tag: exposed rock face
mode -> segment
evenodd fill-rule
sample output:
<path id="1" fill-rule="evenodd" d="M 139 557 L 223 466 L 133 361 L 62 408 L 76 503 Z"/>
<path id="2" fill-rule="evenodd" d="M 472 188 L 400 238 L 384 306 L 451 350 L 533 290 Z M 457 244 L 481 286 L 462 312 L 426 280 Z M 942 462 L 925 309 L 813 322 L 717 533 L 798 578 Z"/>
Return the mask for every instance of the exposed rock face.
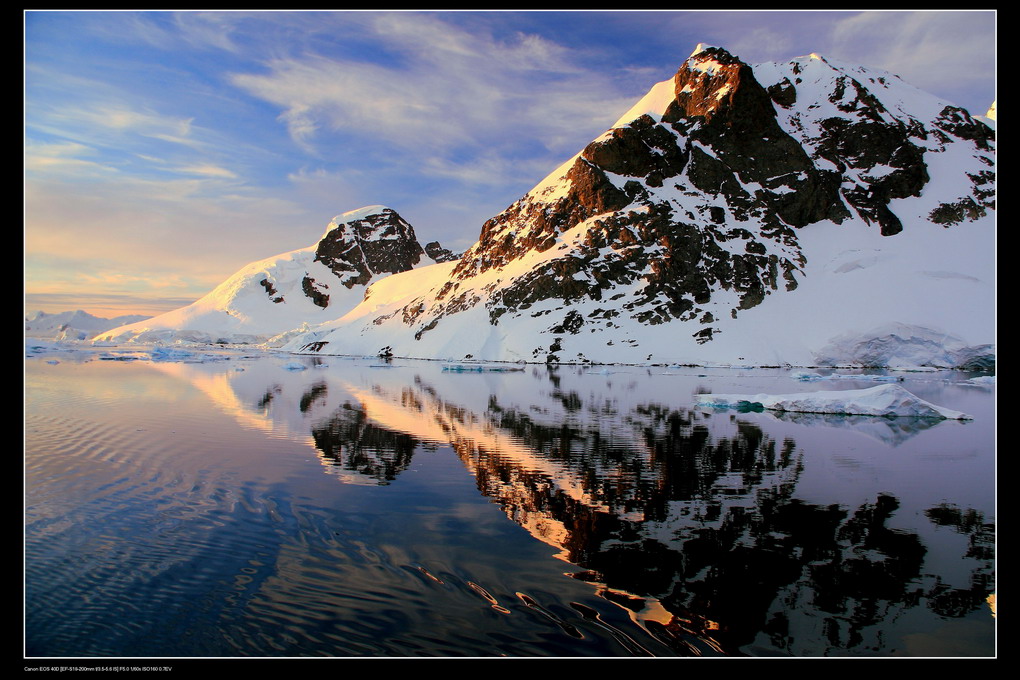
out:
<path id="1" fill-rule="evenodd" d="M 370 206 L 339 215 L 330 222 L 326 232 L 314 248 L 313 262 L 322 263 L 339 279 L 339 283 L 349 290 L 364 287 L 380 275 L 407 271 L 429 259 L 438 262 L 455 261 L 459 256 L 442 247 L 438 241 L 431 242 L 423 248 L 417 240 L 413 227 L 392 209 L 382 206 Z M 317 307 L 325 309 L 330 305 L 330 285 L 337 283 L 329 276 L 317 279 L 307 272 L 300 281 L 302 294 Z M 268 276 L 258 282 L 274 303 L 286 302 L 285 296 L 279 294 L 273 280 Z"/>
<path id="2" fill-rule="evenodd" d="M 414 229 L 392 209 L 377 206 L 378 210 L 364 209 L 335 218 L 316 248 L 315 260 L 326 264 L 340 279 L 342 284 L 348 288 L 367 284 L 375 274 L 396 273 L 409 270 L 418 264 L 426 253 L 415 237 Z M 345 217 L 346 221 L 336 221 Z"/>
<path id="3" fill-rule="evenodd" d="M 447 249 L 442 247 L 438 241 L 428 242 L 423 248 L 427 256 L 438 263 L 456 260 L 461 256 Z"/>
<path id="4" fill-rule="evenodd" d="M 271 282 L 266 278 L 259 280 L 259 284 L 265 289 L 267 294 L 274 303 L 278 304 L 285 301 L 283 297 L 276 294 L 278 292 Z"/>
<path id="5" fill-rule="evenodd" d="M 323 284 L 319 284 L 312 278 L 306 275 L 302 280 L 302 290 L 307 297 L 316 305 L 322 308 L 326 308 L 329 303 L 329 295 L 323 291 L 328 287 Z"/>
<path id="6" fill-rule="evenodd" d="M 793 72 L 799 74 L 810 68 L 828 67 L 831 71 L 827 100 L 835 110 L 810 122 L 802 111 L 787 114 L 787 127 L 801 132 L 800 138 L 816 166 L 828 162 L 839 174 L 842 198 L 865 221 L 879 225 L 882 235 L 891 236 L 903 230 L 903 223 L 890 207 L 891 200 L 920 196 L 930 179 L 925 155 L 927 151 L 945 152 L 947 143 L 969 142 L 974 156 L 991 165 L 995 132 L 959 107 L 946 106 L 933 121 L 923 121 L 903 111 L 892 110 L 879 99 L 891 76 L 866 77 L 864 69 L 857 69 L 859 77 L 832 65 L 823 58 L 813 55 L 806 66 L 794 64 Z M 995 178 L 990 173 L 973 179 L 975 207 L 968 216 L 955 220 L 971 219 L 984 214 L 984 208 L 994 208 L 987 185 Z M 973 199 L 968 197 L 960 201 L 969 205 Z"/>

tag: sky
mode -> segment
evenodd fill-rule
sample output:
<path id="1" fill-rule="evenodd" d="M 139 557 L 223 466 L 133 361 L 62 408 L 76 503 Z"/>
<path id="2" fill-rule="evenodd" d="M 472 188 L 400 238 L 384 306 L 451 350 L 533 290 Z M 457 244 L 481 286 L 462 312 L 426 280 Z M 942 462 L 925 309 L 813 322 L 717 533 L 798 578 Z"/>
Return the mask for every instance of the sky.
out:
<path id="1" fill-rule="evenodd" d="M 992 11 L 739 11 L 28 11 L 24 13 L 24 284 L 26 312 L 83 310 L 99 316 L 160 313 L 192 303 L 249 262 L 315 244 L 335 215 L 367 205 L 386 204 L 412 224 L 421 243 L 437 240 L 458 253 L 475 242 L 484 222 L 504 209 L 610 126 L 657 82 L 670 78 L 700 42 L 723 47 L 748 63 L 782 61 L 812 53 L 884 70 L 980 116 L 995 100 L 996 13 Z"/>

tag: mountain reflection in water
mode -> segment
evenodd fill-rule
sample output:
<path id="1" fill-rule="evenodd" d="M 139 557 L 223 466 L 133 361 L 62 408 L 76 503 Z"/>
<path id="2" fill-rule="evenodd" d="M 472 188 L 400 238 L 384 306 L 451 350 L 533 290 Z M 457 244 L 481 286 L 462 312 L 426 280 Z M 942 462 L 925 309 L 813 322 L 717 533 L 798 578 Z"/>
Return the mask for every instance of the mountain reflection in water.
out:
<path id="1" fill-rule="evenodd" d="M 386 486 L 413 468 L 414 458 L 449 446 L 474 478 L 478 489 L 531 536 L 554 548 L 556 557 L 574 566 L 568 575 L 626 614 L 630 628 L 603 619 L 598 610 L 579 602 L 553 610 L 532 593 L 517 592 L 518 601 L 569 639 L 582 639 L 581 624 L 601 629 L 630 654 L 723 655 L 882 655 L 895 635 L 910 638 L 906 622 L 922 611 L 935 623 L 986 613 L 994 585 L 994 522 L 980 510 L 870 480 L 870 475 L 926 431 L 958 432 L 961 424 L 922 420 L 758 413 L 716 413 L 695 408 L 689 396 L 704 386 L 705 377 L 646 376 L 637 371 L 606 376 L 580 370 L 531 369 L 518 375 L 442 374 L 435 365 L 396 365 L 384 371 L 352 362 L 287 375 L 264 361 L 243 371 L 219 373 L 216 390 L 205 390 L 222 408 L 291 438 L 310 438 L 324 470 L 344 483 Z M 162 364 L 159 369 L 200 384 L 212 381 L 204 365 Z M 846 458 L 857 455 L 861 479 L 850 488 L 833 478 L 845 474 Z M 498 611 L 510 611 L 481 585 L 468 583 Z M 441 584 L 443 579 L 421 565 L 418 572 Z M 984 641 L 973 654 L 990 653 L 992 640 Z M 855 454 L 862 442 L 872 449 L 869 454 Z M 960 563 L 969 571 L 961 584 Z"/>
<path id="2" fill-rule="evenodd" d="M 692 408 L 672 408 L 656 403 L 636 403 L 627 410 L 603 394 L 585 396 L 560 388 L 554 372 L 548 388 L 526 407 L 503 403 L 492 393 L 483 408 L 470 409 L 417 375 L 410 384 L 393 387 L 377 382 L 368 387 L 343 384 L 345 394 L 355 395 L 312 429 L 316 445 L 334 465 L 385 484 L 409 466 L 416 449 L 440 439 L 452 447 L 477 480 L 479 490 L 499 504 L 509 518 L 541 540 L 560 549 L 559 557 L 586 570 L 574 576 L 596 585 L 605 598 L 625 608 L 653 634 L 679 654 L 738 653 L 764 632 L 776 648 L 797 652 L 792 616 L 802 627 L 809 617 L 828 654 L 865 645 L 865 630 L 922 603 L 943 616 L 958 616 L 981 608 L 994 587 L 991 577 L 993 527 L 972 509 L 967 523 L 952 521 L 962 511 L 939 506 L 926 511 L 936 523 L 952 526 L 983 547 L 966 553 L 979 561 L 970 588 L 951 588 L 937 579 L 928 588 L 919 583 L 927 550 L 917 534 L 886 527 L 900 502 L 885 492 L 854 508 L 808 503 L 793 497 L 805 456 L 790 436 L 778 441 L 755 422 L 729 417 L 720 428 L 719 418 Z M 764 416 L 808 426 L 851 429 L 893 447 L 939 423 L 932 420 L 790 413 Z M 314 392 L 325 389 L 320 382 L 301 397 L 302 411 Z"/>

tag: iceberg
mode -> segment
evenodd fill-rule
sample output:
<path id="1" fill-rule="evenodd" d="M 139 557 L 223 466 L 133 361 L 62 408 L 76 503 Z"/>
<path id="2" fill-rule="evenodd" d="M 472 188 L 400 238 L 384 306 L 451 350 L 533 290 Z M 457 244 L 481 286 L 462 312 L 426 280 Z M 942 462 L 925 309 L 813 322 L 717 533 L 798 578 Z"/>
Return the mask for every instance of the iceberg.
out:
<path id="1" fill-rule="evenodd" d="M 759 394 L 755 395 L 711 394 L 697 394 L 697 405 L 718 408 L 761 408 L 774 411 L 789 412 L 877 416 L 888 417 L 914 417 L 961 420 L 972 420 L 967 414 L 937 406 L 917 397 L 899 385 L 889 384 L 865 389 L 840 391 L 825 391 L 780 395 Z"/>

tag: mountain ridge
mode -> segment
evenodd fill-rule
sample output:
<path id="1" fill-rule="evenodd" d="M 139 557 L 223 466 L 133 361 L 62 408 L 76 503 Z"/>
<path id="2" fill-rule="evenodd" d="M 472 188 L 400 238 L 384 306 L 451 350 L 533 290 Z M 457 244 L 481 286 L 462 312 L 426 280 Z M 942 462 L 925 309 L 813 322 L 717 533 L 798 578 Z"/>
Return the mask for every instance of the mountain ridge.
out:
<path id="1" fill-rule="evenodd" d="M 78 341 L 88 340 L 103 332 L 114 328 L 148 319 L 147 315 L 123 315 L 111 318 L 98 317 L 81 310 L 76 310 L 56 313 L 38 312 L 25 318 L 25 337 Z"/>
<path id="2" fill-rule="evenodd" d="M 994 131 L 965 111 L 916 89 L 889 73 L 843 64 L 814 54 L 781 64 L 748 65 L 721 48 L 701 45 L 673 76 L 671 99 L 660 82 L 619 121 L 506 210 L 484 223 L 478 242 L 467 250 L 446 281 L 375 316 L 359 309 L 313 334 L 320 353 L 372 353 L 372 341 L 408 357 L 464 356 L 515 361 L 619 361 L 621 344 L 643 346 L 651 328 L 665 324 L 689 334 L 684 352 L 664 352 L 664 341 L 652 342 L 652 353 L 626 351 L 627 361 L 698 361 L 699 355 L 722 360 L 724 353 L 699 351 L 725 333 L 739 338 L 731 321 L 804 285 L 810 255 L 835 258 L 866 244 L 879 255 L 866 267 L 849 255 L 833 268 L 844 274 L 892 260 L 923 260 L 953 272 L 955 255 L 969 250 L 954 239 L 920 232 L 935 226 L 946 232 L 989 219 L 994 210 Z M 977 251 L 958 280 L 989 282 L 991 233 L 984 231 L 971 240 Z M 804 242 L 824 224 L 833 228 L 832 241 L 844 238 L 834 230 L 867 230 L 833 254 Z M 490 325 L 487 340 L 456 338 L 456 331 L 428 343 L 449 320 L 482 306 L 487 310 L 453 325 L 468 328 Z M 865 322 L 874 328 L 907 319 L 922 329 L 934 321 L 912 313 L 906 301 Z M 989 308 L 981 304 L 984 316 L 963 323 L 986 344 L 992 338 Z M 801 351 L 764 353 L 757 361 L 813 361 Z M 914 248 L 923 239 L 926 252 L 913 259 L 894 238 L 904 232 Z M 734 362 L 754 352 L 735 343 L 723 343 Z M 831 337 L 812 339 L 815 348 L 849 328 L 832 329 Z M 939 313 L 934 320 L 953 325 L 958 321 Z M 579 340 L 594 333 L 601 342 Z M 531 322 L 544 315 L 549 323 Z"/>

